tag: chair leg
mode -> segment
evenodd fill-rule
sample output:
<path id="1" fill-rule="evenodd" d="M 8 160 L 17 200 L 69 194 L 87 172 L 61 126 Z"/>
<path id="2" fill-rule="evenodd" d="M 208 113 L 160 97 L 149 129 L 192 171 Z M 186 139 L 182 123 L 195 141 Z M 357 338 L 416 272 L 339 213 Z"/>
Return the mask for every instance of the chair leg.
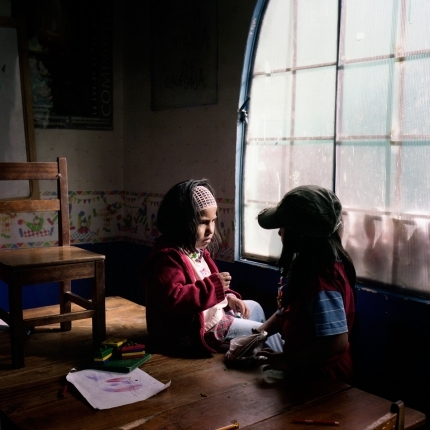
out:
<path id="1" fill-rule="evenodd" d="M 391 412 L 396 413 L 397 415 L 396 425 L 395 430 L 404 430 L 405 414 L 405 406 L 403 401 L 400 400 L 393 403 L 392 402 L 391 408 Z"/>
<path id="2" fill-rule="evenodd" d="M 71 303 L 69 300 L 65 300 L 65 293 L 71 292 L 71 282 L 69 279 L 68 281 L 64 281 L 60 282 L 60 313 L 62 314 L 71 312 Z M 70 331 L 72 327 L 72 325 L 71 321 L 60 322 L 61 331 Z"/>
<path id="3" fill-rule="evenodd" d="M 106 324 L 105 301 L 105 272 L 104 261 L 97 261 L 95 264 L 95 278 L 93 279 L 92 294 L 92 301 L 95 311 L 95 315 L 92 320 L 93 336 L 93 344 L 96 348 L 100 346 L 100 343 L 106 339 Z"/>
<path id="4" fill-rule="evenodd" d="M 12 282 L 9 286 L 9 303 L 10 325 L 10 338 L 11 348 L 12 366 L 15 368 L 20 368 L 24 367 L 25 363 L 24 336 L 23 310 L 22 307 L 22 289 L 20 285 L 16 285 Z"/>

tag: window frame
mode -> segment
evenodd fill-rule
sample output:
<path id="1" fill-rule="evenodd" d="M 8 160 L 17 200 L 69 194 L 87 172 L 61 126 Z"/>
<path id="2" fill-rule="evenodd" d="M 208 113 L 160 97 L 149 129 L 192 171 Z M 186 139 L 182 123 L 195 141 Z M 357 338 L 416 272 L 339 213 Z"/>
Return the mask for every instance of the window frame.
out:
<path id="1" fill-rule="evenodd" d="M 255 260 L 243 258 L 242 254 L 243 238 L 242 240 L 243 198 L 243 177 L 244 161 L 243 154 L 245 142 L 245 138 L 247 115 L 247 105 L 249 101 L 249 97 L 250 79 L 255 52 L 255 46 L 260 32 L 262 19 L 269 0 L 257 0 L 253 13 L 247 40 L 244 58 L 244 63 L 242 71 L 237 118 L 236 160 L 235 179 L 236 186 L 235 197 L 235 233 L 234 260 L 254 264 L 265 266 L 268 264 L 271 266 L 270 262 L 265 263 Z"/>
<path id="2" fill-rule="evenodd" d="M 246 123 L 249 95 L 253 78 L 253 68 L 256 52 L 256 48 L 265 12 L 270 0 L 258 0 L 253 13 L 247 40 L 242 73 L 237 118 L 236 166 L 235 223 L 235 241 L 234 260 L 240 262 L 244 262 L 261 266 L 274 268 L 276 263 L 273 257 L 263 258 L 249 254 L 244 255 L 243 247 L 244 243 L 243 237 L 244 225 L 244 157 L 246 142 Z M 335 110 L 333 130 L 333 157 L 332 190 L 336 191 L 338 175 L 338 152 L 344 143 L 357 139 L 362 140 L 368 137 L 372 139 L 385 137 L 389 139 L 390 146 L 398 146 L 402 147 L 402 143 L 408 142 L 410 138 L 402 129 L 399 135 L 393 136 L 350 136 L 342 134 L 341 126 L 342 118 L 344 68 L 350 64 L 371 61 L 380 58 L 361 58 L 349 61 L 339 57 L 344 52 L 345 34 L 345 29 L 342 25 L 345 20 L 345 8 L 342 0 L 338 0 L 338 13 L 337 32 L 335 94 Z M 370 279 L 358 276 L 359 281 L 394 291 L 399 287 L 395 284 L 382 282 L 376 279 Z M 404 62 L 400 57 L 409 57 L 423 53 L 406 53 L 403 48 L 402 52 L 383 56 Z M 408 295 L 417 296 L 422 295 L 421 291 L 412 289 L 406 291 Z M 380 211 L 381 215 L 396 215 L 391 209 L 388 208 L 384 211 Z M 430 214 L 421 215 L 413 214 L 409 215 L 430 219 Z M 414 136 L 418 140 L 427 140 L 425 136 Z M 361 211 L 360 209 L 348 208 L 348 212 Z M 393 237 L 393 252 L 396 245 L 397 238 Z M 403 85 L 398 91 L 405 92 Z M 403 18 L 404 9 L 400 10 Z M 430 292 L 423 294 L 429 296 Z M 397 107 L 391 106 L 392 110 Z"/>

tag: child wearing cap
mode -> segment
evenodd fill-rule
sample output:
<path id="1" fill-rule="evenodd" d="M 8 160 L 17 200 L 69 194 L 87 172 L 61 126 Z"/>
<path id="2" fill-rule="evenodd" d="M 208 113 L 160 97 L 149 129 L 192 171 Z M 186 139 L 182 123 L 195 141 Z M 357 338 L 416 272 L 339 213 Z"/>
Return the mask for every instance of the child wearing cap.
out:
<path id="1" fill-rule="evenodd" d="M 266 229 L 278 229 L 283 247 L 279 263 L 281 275 L 278 294 L 278 310 L 258 330 L 265 330 L 270 334 L 280 331 L 284 344 L 282 350 L 265 349 L 256 355 L 265 357 L 266 369 L 291 371 L 296 375 L 315 377 L 323 375 L 348 383 L 352 382 L 352 361 L 349 340 L 354 318 L 355 280 L 355 269 L 351 259 L 343 247 L 338 230 L 341 225 L 342 206 L 336 195 L 331 191 L 321 187 L 309 185 L 296 187 L 287 193 L 276 207 L 263 209 L 258 216 L 259 225 Z"/>
<path id="2" fill-rule="evenodd" d="M 142 272 L 142 279 L 145 289 L 147 327 L 149 336 L 147 348 L 149 352 L 155 352 L 178 356 L 204 356 L 217 352 L 225 342 L 236 336 L 249 334 L 265 320 L 264 311 L 257 302 L 248 300 L 243 301 L 238 293 L 230 289 L 231 275 L 227 272 L 219 272 L 211 256 L 219 244 L 219 236 L 216 229 L 217 205 L 212 187 L 207 179 L 191 180 L 176 184 L 166 193 L 159 207 L 157 218 L 157 226 L 162 235 L 154 246 Z"/>

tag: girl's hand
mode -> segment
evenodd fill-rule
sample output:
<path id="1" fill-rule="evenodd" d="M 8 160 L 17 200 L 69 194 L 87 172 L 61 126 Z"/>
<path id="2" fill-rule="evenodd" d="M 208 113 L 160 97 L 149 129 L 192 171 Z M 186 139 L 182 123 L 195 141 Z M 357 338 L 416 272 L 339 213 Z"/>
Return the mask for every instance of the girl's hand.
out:
<path id="1" fill-rule="evenodd" d="M 234 295 L 230 293 L 227 297 L 229 306 L 231 310 L 235 313 L 240 313 L 242 318 L 247 319 L 248 319 L 250 315 L 250 311 L 248 307 L 246 306 L 245 302 L 238 298 Z"/>
<path id="2" fill-rule="evenodd" d="M 279 352 L 275 352 L 269 348 L 265 348 L 255 354 L 258 357 L 264 357 L 267 359 L 264 361 L 265 365 L 263 370 L 274 370 L 285 371 L 289 370 L 289 366 L 288 366 L 286 358 L 284 354 Z"/>
<path id="3" fill-rule="evenodd" d="M 222 285 L 224 289 L 224 290 L 228 290 L 230 287 L 230 283 L 232 278 L 228 272 L 219 272 L 218 275 L 220 279 Z"/>

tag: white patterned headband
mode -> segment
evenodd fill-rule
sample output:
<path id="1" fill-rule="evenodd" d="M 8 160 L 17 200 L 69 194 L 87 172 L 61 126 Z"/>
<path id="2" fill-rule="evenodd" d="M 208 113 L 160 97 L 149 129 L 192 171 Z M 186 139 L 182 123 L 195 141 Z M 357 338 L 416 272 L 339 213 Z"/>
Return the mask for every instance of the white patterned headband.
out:
<path id="1" fill-rule="evenodd" d="M 212 194 L 206 187 L 202 186 L 196 186 L 193 190 L 193 197 L 199 211 L 201 211 L 210 207 L 217 207 L 217 204 L 213 195 Z"/>

